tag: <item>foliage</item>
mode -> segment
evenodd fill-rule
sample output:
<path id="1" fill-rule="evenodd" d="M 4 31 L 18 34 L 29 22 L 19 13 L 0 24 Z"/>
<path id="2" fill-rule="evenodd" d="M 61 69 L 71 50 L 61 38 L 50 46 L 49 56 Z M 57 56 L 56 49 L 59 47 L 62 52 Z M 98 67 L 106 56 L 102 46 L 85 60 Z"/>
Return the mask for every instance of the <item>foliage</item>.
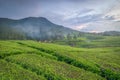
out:
<path id="1" fill-rule="evenodd" d="M 120 78 L 120 56 L 119 37 L 115 37 L 111 38 L 111 35 L 110 37 L 106 37 L 103 39 L 101 39 L 104 42 L 100 45 L 105 45 L 107 46 L 102 47 L 100 46 L 92 48 L 78 48 L 62 45 L 58 45 L 50 43 L 45 43 L 33 41 L 19 41 L 21 40 L 0 41 L 0 52 L 1 60 L 6 60 L 5 63 L 13 64 L 19 66 L 19 67 L 32 73 L 36 73 L 38 77 L 39 76 L 43 76 L 45 79 L 50 80 L 98 80 L 106 79 L 109 80 L 119 80 Z M 96 45 L 100 44 L 99 41 L 100 39 L 96 39 L 94 44 Z M 110 47 L 108 46 L 106 45 L 111 45 L 111 44 L 115 45 Z M 3 74 L 4 71 L 0 71 L 0 74 Z M 13 72 L 12 74 L 11 72 L 11 76 L 14 76 Z M 116 42 L 111 42 L 114 40 Z M 111 43 L 106 43 L 108 41 Z M 1 64 L 0 67 L 3 67 Z M 86 39 L 81 39 L 84 40 Z"/>
<path id="2" fill-rule="evenodd" d="M 7 62 L 4 60 L 0 60 L 0 80 L 46 80 L 44 77 L 39 75 L 39 76 L 36 74 L 27 70 L 26 70 L 15 64 Z"/>

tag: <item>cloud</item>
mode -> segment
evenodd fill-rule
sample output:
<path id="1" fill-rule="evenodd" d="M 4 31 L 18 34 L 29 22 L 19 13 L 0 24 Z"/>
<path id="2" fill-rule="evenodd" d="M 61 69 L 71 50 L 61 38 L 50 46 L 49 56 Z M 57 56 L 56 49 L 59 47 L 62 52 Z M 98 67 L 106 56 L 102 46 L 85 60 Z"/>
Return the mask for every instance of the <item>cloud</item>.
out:
<path id="1" fill-rule="evenodd" d="M 87 27 L 89 25 L 87 24 L 82 24 L 80 25 L 75 26 L 70 28 L 73 28 L 75 30 L 80 30 Z"/>
<path id="2" fill-rule="evenodd" d="M 104 19 L 107 20 L 115 20 L 115 17 L 113 16 L 104 16 Z"/>
<path id="3" fill-rule="evenodd" d="M 76 25 L 89 23 L 94 22 L 100 21 L 103 20 L 107 20 L 105 19 L 109 20 L 107 18 L 109 17 L 103 18 L 103 14 L 93 14 L 91 15 L 87 15 L 79 17 L 75 17 L 68 20 L 68 22 L 72 22 L 71 25 L 76 24 Z"/>
<path id="4" fill-rule="evenodd" d="M 113 30 L 119 30 L 120 22 L 120 9 L 119 11 L 120 5 L 120 0 L 0 0 L 0 17 L 14 18 L 18 18 L 17 19 L 26 17 L 30 16 L 37 17 L 45 17 L 47 18 L 54 23 L 67 27 L 78 30 L 87 31 L 96 31 Z"/>
<path id="5" fill-rule="evenodd" d="M 86 32 L 96 31 L 100 32 L 107 31 L 120 31 L 120 22 L 116 22 L 110 21 L 112 22 L 108 21 L 103 21 L 99 22 L 93 23 L 88 23 L 90 24 L 86 26 L 88 27 L 85 27 L 79 30 L 82 31 L 86 31 L 84 32 L 88 31 Z"/>
<path id="6" fill-rule="evenodd" d="M 83 16 L 88 14 L 95 11 L 93 10 L 95 9 L 91 9 L 85 8 L 87 9 L 83 9 L 80 11 L 76 12 L 77 14 L 77 16 Z"/>
<path id="7" fill-rule="evenodd" d="M 64 19 L 66 20 L 79 17 L 82 16 L 83 16 L 87 15 L 93 11 L 95 11 L 93 9 L 89 9 L 85 8 L 86 9 L 82 9 L 78 10 L 80 9 L 69 12 L 71 11 L 69 11 L 65 14 L 64 15 Z"/>
<path id="8" fill-rule="evenodd" d="M 64 13 L 61 13 L 57 12 L 59 13 L 54 12 L 50 13 L 49 11 L 49 16 L 46 16 L 50 19 L 48 20 L 52 20 L 53 23 L 55 20 L 55 23 L 60 24 L 67 25 L 64 27 L 68 27 L 76 30 L 82 31 L 95 32 L 114 30 L 120 30 L 119 27 L 120 23 L 119 25 L 119 21 L 115 21 L 118 20 L 114 17 L 116 16 L 111 15 L 101 14 L 93 13 L 96 11 L 93 9 L 86 9 L 88 8 L 80 10 L 79 10 L 67 13 L 68 12 Z M 45 14 L 44 12 L 43 14 Z"/>

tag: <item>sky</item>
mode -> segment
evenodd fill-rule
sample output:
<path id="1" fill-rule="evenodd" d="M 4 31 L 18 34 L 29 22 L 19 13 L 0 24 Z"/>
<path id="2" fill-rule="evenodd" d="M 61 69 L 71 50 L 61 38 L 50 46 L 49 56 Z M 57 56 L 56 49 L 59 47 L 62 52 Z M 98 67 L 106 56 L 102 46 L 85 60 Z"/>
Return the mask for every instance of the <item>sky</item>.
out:
<path id="1" fill-rule="evenodd" d="M 51 21 L 52 22 L 56 24 L 62 25 L 66 27 L 81 31 L 88 32 L 95 32 L 112 31 L 120 31 L 120 0 L 0 0 L 0 17 L 4 18 L 19 19 L 25 18 L 28 17 L 44 17 Z"/>

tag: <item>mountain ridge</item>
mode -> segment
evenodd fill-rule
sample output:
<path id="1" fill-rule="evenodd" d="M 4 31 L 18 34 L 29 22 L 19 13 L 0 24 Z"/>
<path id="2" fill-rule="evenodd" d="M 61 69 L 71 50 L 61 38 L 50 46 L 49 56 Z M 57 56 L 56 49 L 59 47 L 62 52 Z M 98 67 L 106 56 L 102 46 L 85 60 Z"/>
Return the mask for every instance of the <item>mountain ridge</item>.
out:
<path id="1" fill-rule="evenodd" d="M 92 34 L 108 36 L 117 36 L 115 35 L 119 36 L 120 34 L 120 32 L 116 31 L 109 31 L 98 33 L 96 33 L 82 32 L 75 30 L 74 30 L 70 28 L 65 27 L 61 25 L 58 25 L 50 21 L 46 18 L 42 17 L 29 17 L 25 18 L 19 19 L 14 20 L 16 19 L 4 18 L 0 18 L 0 39 L 25 39 L 40 40 L 58 40 L 58 39 L 60 40 L 72 37 L 78 37 L 76 36 L 80 37 L 81 35 L 85 37 L 85 36 L 89 34 L 90 35 Z"/>
<path id="2" fill-rule="evenodd" d="M 6 33 L 9 31 L 5 31 L 4 27 L 5 28 L 9 28 L 15 31 L 17 30 L 21 33 L 28 38 L 29 37 L 31 39 L 35 39 L 42 40 L 44 37 L 44 41 L 46 39 L 54 37 L 55 39 L 55 37 L 58 38 L 67 36 L 69 34 L 78 34 L 79 32 L 80 31 L 73 30 L 69 28 L 59 25 L 58 25 L 54 23 L 53 23 L 47 19 L 43 17 L 26 17 L 28 18 L 18 19 L 18 20 L 6 18 L 0 18 L 0 25 L 1 31 L 2 33 Z M 4 32 L 2 31 L 4 28 Z M 9 35 L 11 36 L 10 33 Z"/>

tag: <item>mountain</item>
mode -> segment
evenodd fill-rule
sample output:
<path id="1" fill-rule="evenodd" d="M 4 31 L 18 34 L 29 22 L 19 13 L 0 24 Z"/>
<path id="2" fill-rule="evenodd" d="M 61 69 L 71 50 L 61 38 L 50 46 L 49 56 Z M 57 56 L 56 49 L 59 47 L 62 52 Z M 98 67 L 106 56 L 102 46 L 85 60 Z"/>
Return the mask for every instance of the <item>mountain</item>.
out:
<path id="1" fill-rule="evenodd" d="M 27 18 L 16 20 L 5 18 L 0 18 L 0 39 L 29 39 L 42 40 L 55 39 L 59 39 L 64 38 L 68 35 L 75 35 L 79 33 L 79 31 L 76 31 L 65 27 L 60 25 L 55 24 L 51 22 L 47 19 L 43 17 L 27 17 Z"/>
<path id="2" fill-rule="evenodd" d="M 120 36 L 120 32 L 118 31 L 106 31 L 100 34 L 103 34 L 101 35 L 108 36 Z"/>
<path id="3" fill-rule="evenodd" d="M 9 40 L 13 39 L 13 40 L 15 39 L 20 40 L 20 39 L 24 40 L 24 39 L 41 40 L 56 40 L 67 39 L 65 38 L 69 39 L 78 37 L 88 37 L 93 38 L 91 37 L 100 35 L 105 36 L 120 36 L 120 32 L 114 31 L 109 31 L 101 33 L 96 34 L 92 33 L 78 32 L 80 31 L 73 30 L 69 28 L 63 27 L 65 26 L 58 25 L 53 23 L 47 19 L 43 17 L 28 17 L 26 18 L 25 18 L 17 20 L 5 18 L 0 18 L 0 39 L 4 40 L 7 39 L 11 39 Z"/>

